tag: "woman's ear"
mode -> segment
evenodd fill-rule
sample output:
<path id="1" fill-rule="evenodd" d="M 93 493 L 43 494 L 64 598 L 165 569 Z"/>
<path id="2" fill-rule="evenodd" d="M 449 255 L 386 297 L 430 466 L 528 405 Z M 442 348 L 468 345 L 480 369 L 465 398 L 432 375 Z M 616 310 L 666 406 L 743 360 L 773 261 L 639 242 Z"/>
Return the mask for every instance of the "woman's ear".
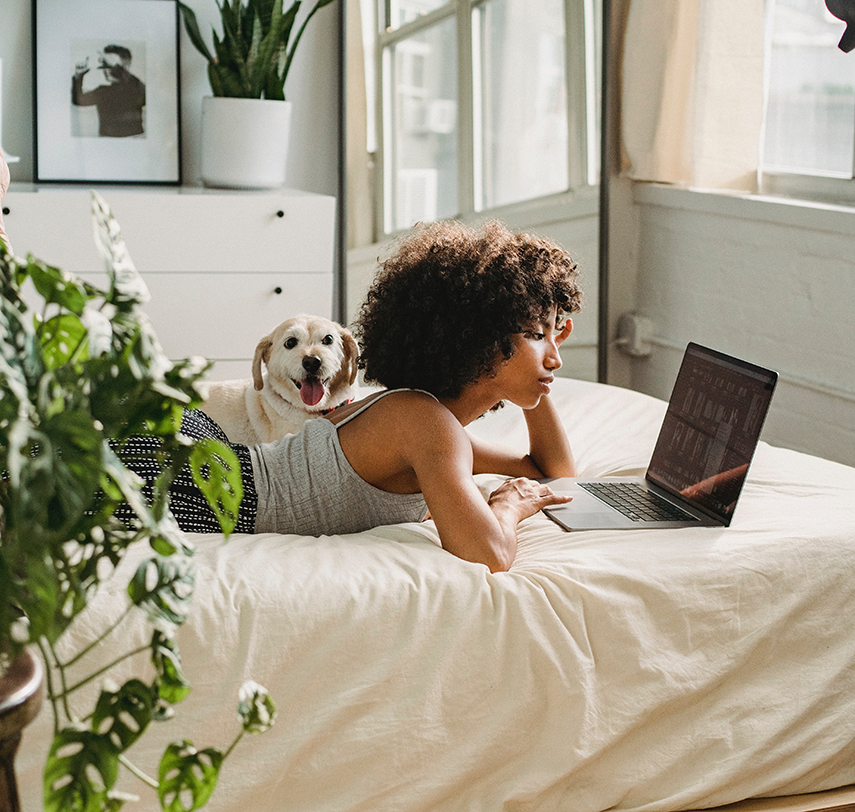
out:
<path id="1" fill-rule="evenodd" d="M 573 329 L 573 324 L 572 319 L 568 317 L 564 323 L 561 330 L 556 337 L 556 343 L 560 345 L 562 343 L 569 337 Z"/>

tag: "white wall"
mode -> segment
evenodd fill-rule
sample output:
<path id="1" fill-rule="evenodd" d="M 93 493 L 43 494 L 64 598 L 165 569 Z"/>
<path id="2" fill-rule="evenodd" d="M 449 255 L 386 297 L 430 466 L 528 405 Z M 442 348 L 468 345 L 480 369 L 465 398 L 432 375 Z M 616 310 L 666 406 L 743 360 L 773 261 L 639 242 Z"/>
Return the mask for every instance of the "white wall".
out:
<path id="1" fill-rule="evenodd" d="M 287 187 L 331 195 L 337 195 L 338 116 L 338 7 L 334 4 L 320 10 L 309 24 L 298 48 L 285 89 L 286 97 L 294 105 L 286 180 Z M 0 57 L 3 61 L 3 124 L 2 143 L 8 152 L 21 157 L 21 162 L 10 166 L 13 182 L 28 182 L 33 180 L 31 29 L 31 0 L 3 0 L 0 4 Z M 182 25 L 180 48 L 183 136 L 182 153 L 185 185 L 200 184 L 200 141 L 201 97 L 210 94 L 205 60 L 192 46 Z M 196 13 L 203 33 L 209 39 L 212 24 L 222 32 L 215 0 L 186 0 Z M 308 2 L 303 4 L 301 18 L 311 6 Z"/>
<path id="2" fill-rule="evenodd" d="M 632 361 L 631 387 L 667 399 L 686 343 L 694 340 L 778 371 L 780 378 L 762 438 L 769 441 L 855 466 L 855 210 L 842 207 L 710 193 L 636 184 L 632 204 L 638 227 L 636 310 L 654 322 L 654 352 L 649 358 Z M 622 268 L 613 268 L 612 285 L 619 285 Z"/>

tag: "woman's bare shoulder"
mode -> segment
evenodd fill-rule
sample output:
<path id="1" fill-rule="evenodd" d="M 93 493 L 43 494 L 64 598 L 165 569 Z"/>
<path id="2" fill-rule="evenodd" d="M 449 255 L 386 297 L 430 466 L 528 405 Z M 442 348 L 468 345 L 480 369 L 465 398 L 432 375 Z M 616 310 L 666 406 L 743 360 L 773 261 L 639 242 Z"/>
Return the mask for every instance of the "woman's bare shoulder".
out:
<path id="1" fill-rule="evenodd" d="M 335 424 L 358 412 L 362 414 L 371 414 L 376 418 L 382 414 L 387 420 L 390 416 L 397 415 L 404 417 L 414 412 L 429 413 L 441 413 L 445 409 L 433 395 L 419 390 L 403 389 L 399 390 L 381 390 L 370 393 L 359 399 L 338 408 L 323 417 Z"/>
<path id="2" fill-rule="evenodd" d="M 378 418 L 391 421 L 399 425 L 417 430 L 427 428 L 426 424 L 435 429 L 444 425 L 452 428 L 456 426 L 461 428 L 450 411 L 431 394 L 418 390 L 392 390 L 367 411 L 374 411 Z"/>
<path id="3" fill-rule="evenodd" d="M 412 474 L 417 467 L 422 470 L 441 464 L 449 465 L 454 460 L 471 457 L 471 444 L 462 426 L 448 409 L 431 395 L 413 390 L 391 391 L 340 428 L 338 433 L 344 451 L 354 468 L 369 482 L 385 489 L 394 490 L 387 480 L 390 472 L 407 473 Z"/>
<path id="4" fill-rule="evenodd" d="M 450 410 L 433 396 L 419 391 L 403 391 L 388 395 L 383 413 L 378 413 L 378 418 L 388 425 L 390 436 L 394 433 L 395 439 L 406 451 L 408 457 L 434 458 L 446 455 L 458 455 L 462 447 L 471 448 L 471 443 L 463 427 Z"/>

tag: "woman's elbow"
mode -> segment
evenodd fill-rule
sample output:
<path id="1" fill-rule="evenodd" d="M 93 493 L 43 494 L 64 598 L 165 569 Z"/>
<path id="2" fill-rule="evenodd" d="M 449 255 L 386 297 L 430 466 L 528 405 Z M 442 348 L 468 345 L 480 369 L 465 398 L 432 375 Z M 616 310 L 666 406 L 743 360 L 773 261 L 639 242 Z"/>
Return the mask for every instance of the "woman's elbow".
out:
<path id="1" fill-rule="evenodd" d="M 508 571 L 512 565 L 515 558 L 516 546 L 514 543 L 513 550 L 506 545 L 486 545 L 477 549 L 463 550 L 456 550 L 445 547 L 448 552 L 463 560 L 487 566 L 491 573 L 504 572 Z"/>
<path id="2" fill-rule="evenodd" d="M 516 551 L 516 540 L 512 544 L 506 543 L 489 547 L 486 551 L 480 562 L 486 565 L 489 569 L 491 573 L 505 572 L 509 571 L 515 559 Z"/>

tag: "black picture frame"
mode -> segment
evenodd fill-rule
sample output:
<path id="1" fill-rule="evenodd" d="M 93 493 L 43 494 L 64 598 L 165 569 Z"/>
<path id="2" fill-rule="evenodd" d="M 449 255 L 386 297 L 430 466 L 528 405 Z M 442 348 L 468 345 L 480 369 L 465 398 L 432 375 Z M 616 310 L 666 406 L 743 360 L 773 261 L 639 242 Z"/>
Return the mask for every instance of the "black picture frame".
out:
<path id="1" fill-rule="evenodd" d="M 32 0 L 34 180 L 39 183 L 178 185 L 182 183 L 179 8 L 175 0 Z"/>

